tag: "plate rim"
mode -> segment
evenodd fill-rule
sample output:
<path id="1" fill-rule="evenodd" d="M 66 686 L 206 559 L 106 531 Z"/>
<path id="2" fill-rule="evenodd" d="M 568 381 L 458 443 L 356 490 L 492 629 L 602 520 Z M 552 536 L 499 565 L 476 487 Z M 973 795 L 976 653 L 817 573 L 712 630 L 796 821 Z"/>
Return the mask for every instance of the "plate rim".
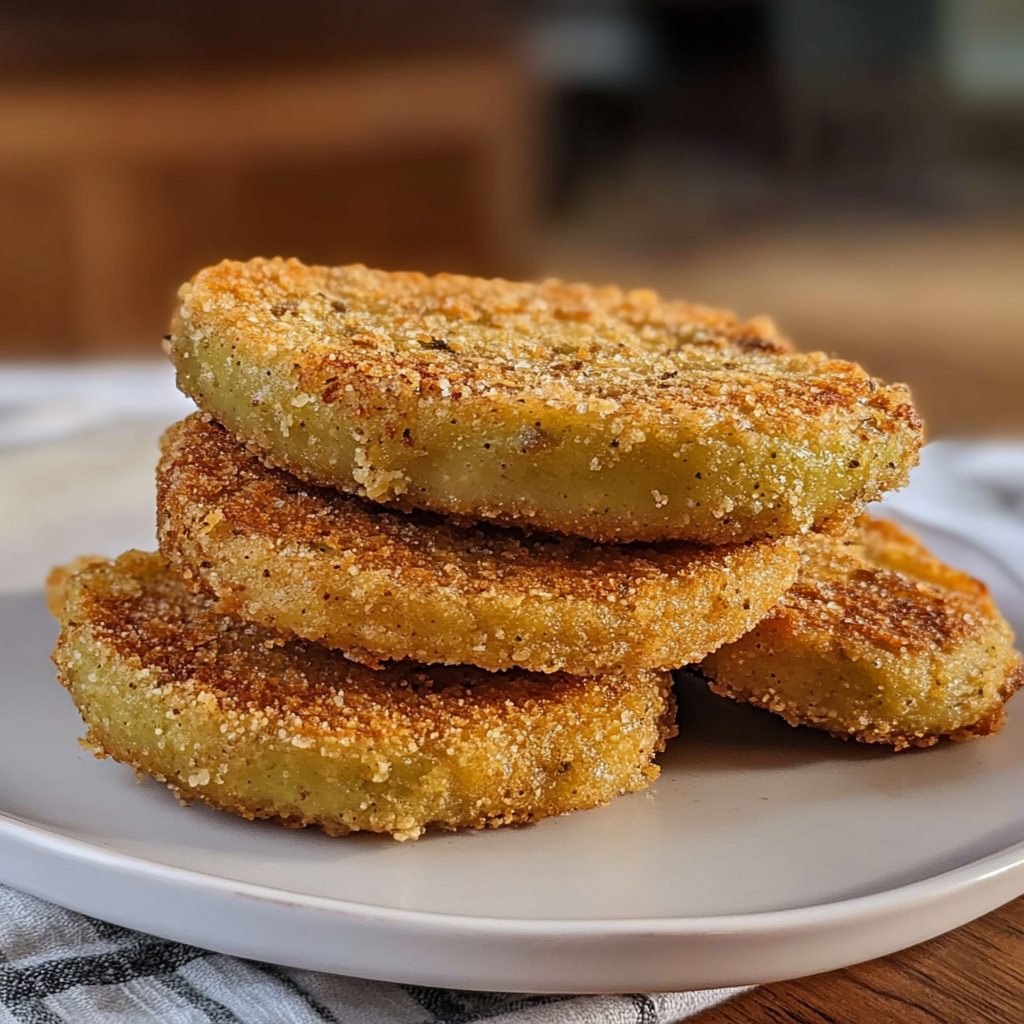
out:
<path id="1" fill-rule="evenodd" d="M 1024 866 L 1024 840 L 957 867 L 903 885 L 851 898 L 806 906 L 738 914 L 641 918 L 522 918 L 467 915 L 379 906 L 283 889 L 162 862 L 120 850 L 106 849 L 99 845 L 0 811 L 0 833 L 86 863 L 95 862 L 129 870 L 140 876 L 163 877 L 228 896 L 243 895 L 265 903 L 287 903 L 298 908 L 331 913 L 353 920 L 428 926 L 443 930 L 506 933 L 512 938 L 534 933 L 572 937 L 614 937 L 655 933 L 666 936 L 795 931 L 837 919 L 866 919 L 877 913 L 910 909 Z"/>

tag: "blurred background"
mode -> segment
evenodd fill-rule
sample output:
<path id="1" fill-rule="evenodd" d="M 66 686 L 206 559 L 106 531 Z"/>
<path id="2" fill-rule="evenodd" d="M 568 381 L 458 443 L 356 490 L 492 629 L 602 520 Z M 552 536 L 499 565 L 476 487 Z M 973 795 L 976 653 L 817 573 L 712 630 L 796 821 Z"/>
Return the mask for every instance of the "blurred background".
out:
<path id="1" fill-rule="evenodd" d="M 442 0 L 154 0 L 145 4 L 120 0 L 8 0 L 0 8 L 0 358 L 10 362 L 157 357 L 179 282 L 222 256 L 296 255 L 307 261 L 522 277 L 550 276 L 655 287 L 669 295 L 773 317 L 798 345 L 856 358 L 878 375 L 910 382 L 933 435 L 1024 434 L 1024 4 L 1019 0 L 540 0 L 534 3 Z"/>

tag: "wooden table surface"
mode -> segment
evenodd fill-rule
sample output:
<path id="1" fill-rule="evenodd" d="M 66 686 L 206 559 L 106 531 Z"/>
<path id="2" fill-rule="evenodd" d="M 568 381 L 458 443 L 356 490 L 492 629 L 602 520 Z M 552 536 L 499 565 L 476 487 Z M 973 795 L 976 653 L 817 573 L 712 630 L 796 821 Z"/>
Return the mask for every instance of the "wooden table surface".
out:
<path id="1" fill-rule="evenodd" d="M 895 954 L 849 968 L 802 979 L 762 986 L 692 1019 L 698 1024 L 890 1024 L 1020 1024 L 1024 1019 L 1024 896 L 984 917 L 946 935 Z"/>

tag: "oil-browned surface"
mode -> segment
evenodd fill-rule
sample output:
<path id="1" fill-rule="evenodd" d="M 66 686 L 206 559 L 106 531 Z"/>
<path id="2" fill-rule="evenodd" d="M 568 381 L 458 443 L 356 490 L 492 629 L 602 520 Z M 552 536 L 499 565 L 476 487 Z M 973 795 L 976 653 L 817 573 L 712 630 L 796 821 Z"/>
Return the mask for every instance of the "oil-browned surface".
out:
<path id="1" fill-rule="evenodd" d="M 875 381 L 858 366 L 816 353 L 796 355 L 767 322 L 741 323 L 729 314 L 660 299 L 652 292 L 549 283 L 523 284 L 444 275 L 390 274 L 361 267 L 306 267 L 296 261 L 255 261 L 208 267 L 184 288 L 169 344 L 181 387 L 205 409 L 275 462 L 311 480 L 387 502 L 583 535 L 600 541 L 679 539 L 719 543 L 803 530 L 903 485 L 921 442 L 921 425 L 905 387 Z"/>
<path id="2" fill-rule="evenodd" d="M 162 551 L 180 576 L 220 597 L 223 610 L 338 648 L 366 661 L 406 658 L 500 670 L 512 667 L 583 674 L 594 671 L 676 667 L 696 661 L 755 626 L 796 578 L 797 552 L 790 540 L 769 539 L 703 549 L 683 542 L 627 546 L 599 545 L 581 538 L 524 533 L 489 525 L 455 525 L 431 513 L 403 514 L 364 499 L 305 484 L 285 471 L 270 469 L 218 425 L 197 414 L 168 430 L 158 471 L 158 530 Z"/>
<path id="3" fill-rule="evenodd" d="M 804 561 L 796 583 L 771 614 L 749 634 L 708 658 L 701 666 L 716 693 L 765 706 L 793 724 L 809 724 L 841 736 L 902 747 L 931 745 L 941 736 L 964 739 L 997 731 L 1004 722 L 1004 704 L 1024 680 L 1020 656 L 1012 649 L 1013 635 L 981 582 L 945 564 L 893 524 L 864 517 L 847 537 L 811 535 L 804 538 Z"/>
<path id="4" fill-rule="evenodd" d="M 804 538 L 805 561 L 800 576 L 782 603 L 810 630 L 828 630 L 851 657 L 870 657 L 876 648 L 917 654 L 936 648 L 949 649 L 982 630 L 996 612 L 984 584 L 940 561 L 912 538 L 887 521 L 862 521 L 857 532 L 843 539 L 815 536 Z"/>
<path id="5" fill-rule="evenodd" d="M 362 828 L 415 838 L 427 825 L 481 827 L 530 820 L 605 803 L 617 794 L 645 787 L 658 773 L 651 759 L 675 729 L 668 675 L 651 672 L 581 677 L 512 671 L 496 675 L 473 668 L 394 663 L 378 671 L 352 663 L 338 653 L 300 639 L 282 644 L 275 634 L 216 612 L 211 599 L 190 594 L 155 555 L 132 551 L 112 563 L 85 565 L 73 576 L 55 572 L 50 593 L 64 627 L 54 655 L 62 677 L 90 728 L 90 739 L 100 751 L 166 781 L 177 793 L 252 817 L 277 817 L 295 824 L 317 823 L 336 834 Z"/>

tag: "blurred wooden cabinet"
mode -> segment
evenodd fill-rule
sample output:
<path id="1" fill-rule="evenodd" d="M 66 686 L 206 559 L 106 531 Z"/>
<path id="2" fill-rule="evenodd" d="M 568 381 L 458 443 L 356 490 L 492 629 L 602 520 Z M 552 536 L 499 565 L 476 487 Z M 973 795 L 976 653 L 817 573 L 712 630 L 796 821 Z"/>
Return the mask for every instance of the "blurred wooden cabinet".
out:
<path id="1" fill-rule="evenodd" d="M 362 262 L 388 268 L 512 275 L 529 273 L 532 202 L 530 88 L 514 54 L 488 53 L 266 75 L 75 82 L 0 87 L 0 355 L 27 357 L 156 352 L 179 284 L 201 266 L 228 257 L 295 255 L 309 262 Z"/>

